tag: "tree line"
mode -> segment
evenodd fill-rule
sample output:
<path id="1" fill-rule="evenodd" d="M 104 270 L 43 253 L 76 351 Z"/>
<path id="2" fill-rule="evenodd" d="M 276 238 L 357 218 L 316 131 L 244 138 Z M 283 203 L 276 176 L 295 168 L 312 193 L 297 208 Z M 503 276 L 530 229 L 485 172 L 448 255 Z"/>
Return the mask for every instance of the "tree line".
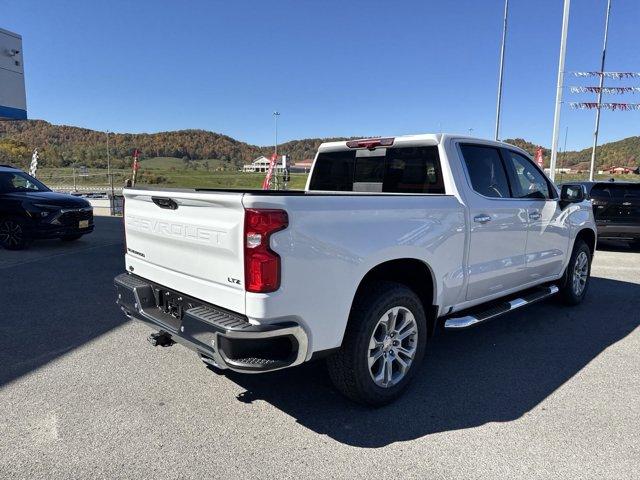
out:
<path id="1" fill-rule="evenodd" d="M 107 168 L 107 136 L 105 132 L 70 126 L 52 124 L 42 120 L 0 121 L 0 163 L 29 164 L 34 147 L 38 149 L 41 166 L 64 167 L 80 165 L 96 168 Z M 273 146 L 258 146 L 249 144 L 218 133 L 202 130 L 192 129 L 147 134 L 109 133 L 109 153 L 112 168 L 130 168 L 135 149 L 139 150 L 142 158 L 165 157 L 182 158 L 186 167 L 191 160 L 217 159 L 228 169 L 238 169 L 261 155 L 269 156 L 273 151 Z M 598 147 L 598 168 L 614 166 L 637 166 L 640 158 L 640 137 L 630 137 Z M 288 155 L 293 162 L 313 158 L 321 142 L 342 140 L 346 138 L 312 138 L 286 142 L 278 146 L 279 152 Z M 560 155 L 561 167 L 585 166 L 590 159 L 591 148 L 578 151 L 565 152 Z M 538 146 L 521 138 L 505 140 L 534 155 Z M 543 148 L 545 167 L 549 164 L 550 150 Z"/>

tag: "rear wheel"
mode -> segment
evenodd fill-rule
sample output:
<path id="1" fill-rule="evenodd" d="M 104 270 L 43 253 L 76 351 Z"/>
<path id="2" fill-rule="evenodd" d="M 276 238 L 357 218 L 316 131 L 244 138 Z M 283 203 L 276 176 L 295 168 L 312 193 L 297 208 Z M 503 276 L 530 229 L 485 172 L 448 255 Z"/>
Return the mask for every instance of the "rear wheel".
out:
<path id="1" fill-rule="evenodd" d="M 377 406 L 388 404 L 401 395 L 415 375 L 424 356 L 427 337 L 426 317 L 420 300 L 412 290 L 400 284 L 388 282 L 380 282 L 370 286 L 367 292 L 355 301 L 341 350 L 327 359 L 330 377 L 337 388 L 348 397 L 357 402 Z"/>
<path id="2" fill-rule="evenodd" d="M 9 218 L 7 219 L 0 220 L 0 245 L 9 250 L 19 250 L 28 247 L 30 240 L 27 235 L 25 223 L 21 219 L 15 218 Z"/>
<path id="3" fill-rule="evenodd" d="M 560 295 L 565 304 L 576 305 L 581 303 L 587 291 L 589 283 L 592 255 L 590 249 L 584 241 L 578 240 L 575 244 L 569 263 L 565 272 L 560 290 Z"/>

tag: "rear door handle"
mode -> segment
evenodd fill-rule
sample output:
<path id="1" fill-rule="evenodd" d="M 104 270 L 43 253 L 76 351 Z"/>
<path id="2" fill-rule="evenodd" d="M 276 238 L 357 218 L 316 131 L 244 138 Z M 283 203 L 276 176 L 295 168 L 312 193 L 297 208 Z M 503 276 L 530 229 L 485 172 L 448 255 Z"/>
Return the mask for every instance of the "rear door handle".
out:
<path id="1" fill-rule="evenodd" d="M 492 219 L 491 218 L 489 215 L 483 214 L 482 215 L 478 215 L 474 217 L 474 222 L 483 224 L 488 222 Z"/>

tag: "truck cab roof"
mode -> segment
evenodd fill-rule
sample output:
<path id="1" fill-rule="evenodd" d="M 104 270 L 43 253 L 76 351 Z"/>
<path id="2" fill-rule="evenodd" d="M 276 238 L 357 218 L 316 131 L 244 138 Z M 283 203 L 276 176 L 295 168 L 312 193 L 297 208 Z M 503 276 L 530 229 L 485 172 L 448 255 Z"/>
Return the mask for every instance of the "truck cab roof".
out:
<path id="1" fill-rule="evenodd" d="M 363 148 L 367 146 L 364 143 L 377 140 L 390 140 L 392 145 L 380 145 L 380 147 L 387 146 L 411 146 L 412 144 L 429 145 L 436 145 L 445 143 L 451 139 L 473 143 L 480 143 L 488 145 L 493 145 L 505 148 L 514 149 L 529 156 L 529 153 L 517 146 L 503 142 L 465 135 L 446 133 L 426 133 L 422 134 L 418 134 L 394 136 L 374 137 L 360 139 L 329 142 L 322 143 L 319 148 L 319 151 L 340 150 L 347 148 Z M 359 142 L 364 144 L 355 146 Z"/>

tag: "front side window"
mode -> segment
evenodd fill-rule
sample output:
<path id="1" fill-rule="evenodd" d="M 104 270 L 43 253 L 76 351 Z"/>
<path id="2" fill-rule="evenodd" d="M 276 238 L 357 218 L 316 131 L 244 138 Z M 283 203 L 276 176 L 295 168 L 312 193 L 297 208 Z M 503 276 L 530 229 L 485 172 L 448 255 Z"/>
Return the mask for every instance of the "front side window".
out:
<path id="1" fill-rule="evenodd" d="M 470 179 L 473 189 L 478 193 L 486 197 L 495 198 L 510 198 L 510 193 L 509 186 L 505 169 L 498 149 L 490 146 L 472 145 L 460 145 L 463 157 Z"/>
<path id="2" fill-rule="evenodd" d="M 49 190 L 46 186 L 34 178 L 22 172 L 0 172 L 0 193 L 8 193 L 21 192 L 38 191 L 40 192 Z"/>
<path id="3" fill-rule="evenodd" d="M 508 150 L 506 161 L 512 175 L 513 196 L 516 198 L 547 199 L 551 198 L 549 185 L 544 175 L 535 166 L 529 159 L 518 153 Z"/>
<path id="4" fill-rule="evenodd" d="M 310 183 L 310 190 L 403 193 L 421 193 L 444 194 L 445 190 L 437 147 L 433 146 L 407 147 L 380 148 L 370 151 L 365 149 L 322 152 L 318 155 Z"/>

